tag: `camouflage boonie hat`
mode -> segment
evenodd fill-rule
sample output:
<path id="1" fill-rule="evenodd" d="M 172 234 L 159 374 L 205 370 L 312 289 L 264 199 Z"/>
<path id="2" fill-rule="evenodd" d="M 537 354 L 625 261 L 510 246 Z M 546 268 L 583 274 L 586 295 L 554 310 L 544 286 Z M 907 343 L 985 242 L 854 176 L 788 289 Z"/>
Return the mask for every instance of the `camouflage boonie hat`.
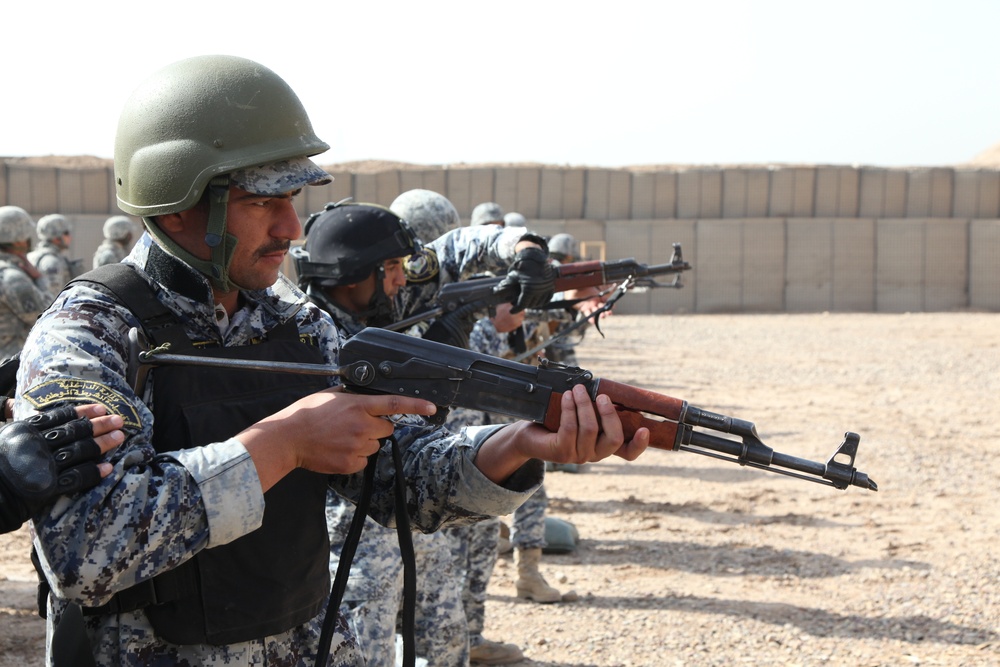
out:
<path id="1" fill-rule="evenodd" d="M 470 226 L 490 224 L 498 224 L 503 225 L 504 219 L 504 214 L 499 204 L 492 202 L 478 204 L 474 209 L 471 216 Z"/>
<path id="2" fill-rule="evenodd" d="M 277 196 L 299 189 L 307 185 L 323 185 L 332 182 L 333 177 L 318 166 L 311 160 L 305 157 L 299 157 L 241 169 L 230 174 L 232 184 L 246 191 L 265 196 Z"/>

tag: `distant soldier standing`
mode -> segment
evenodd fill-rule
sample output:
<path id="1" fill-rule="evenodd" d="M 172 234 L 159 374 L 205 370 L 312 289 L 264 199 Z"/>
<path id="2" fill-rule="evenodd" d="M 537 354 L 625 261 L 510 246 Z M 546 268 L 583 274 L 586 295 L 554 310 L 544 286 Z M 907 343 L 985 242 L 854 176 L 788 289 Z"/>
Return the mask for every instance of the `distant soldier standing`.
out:
<path id="1" fill-rule="evenodd" d="M 20 352 L 31 328 L 38 316 L 52 302 L 52 297 L 44 288 L 45 280 L 26 257 L 35 231 L 33 221 L 24 209 L 14 206 L 2 206 L 0 210 L 0 358 L 6 358 Z"/>
<path id="2" fill-rule="evenodd" d="M 108 218 L 104 224 L 103 229 L 104 239 L 95 252 L 93 260 L 93 268 L 109 264 L 118 263 L 128 255 L 129 247 L 134 231 L 134 226 L 132 221 L 129 217 L 121 215 Z"/>
<path id="3" fill-rule="evenodd" d="M 72 223 L 62 214 L 50 214 L 43 217 L 38 221 L 36 229 L 39 245 L 27 255 L 28 259 L 44 278 L 46 282 L 45 289 L 54 296 L 73 278 L 81 273 L 80 261 L 69 259 L 69 250 L 72 240 Z"/>

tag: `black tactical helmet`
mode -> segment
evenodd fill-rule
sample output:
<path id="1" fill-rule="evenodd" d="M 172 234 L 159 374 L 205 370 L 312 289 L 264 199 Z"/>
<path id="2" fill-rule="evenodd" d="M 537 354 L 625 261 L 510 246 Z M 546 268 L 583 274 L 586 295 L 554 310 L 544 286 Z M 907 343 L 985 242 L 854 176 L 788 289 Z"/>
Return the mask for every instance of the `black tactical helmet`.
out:
<path id="1" fill-rule="evenodd" d="M 323 211 L 310 215 L 305 227 L 306 246 L 292 250 L 300 287 L 313 282 L 325 287 L 357 283 L 365 279 L 387 259 L 407 256 L 417 251 L 419 244 L 407 223 L 387 208 L 375 204 L 342 202 L 326 204 Z"/>

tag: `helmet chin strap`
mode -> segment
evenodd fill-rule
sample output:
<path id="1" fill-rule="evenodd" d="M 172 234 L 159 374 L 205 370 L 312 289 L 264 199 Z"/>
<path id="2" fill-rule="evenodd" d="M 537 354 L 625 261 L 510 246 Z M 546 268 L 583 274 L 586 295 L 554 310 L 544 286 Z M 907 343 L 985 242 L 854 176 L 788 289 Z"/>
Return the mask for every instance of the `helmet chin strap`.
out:
<path id="1" fill-rule="evenodd" d="M 207 277 L 215 288 L 224 293 L 246 289 L 229 279 L 229 269 L 238 240 L 235 236 L 226 232 L 226 220 L 229 192 L 229 175 L 215 176 L 208 185 L 209 213 L 205 241 L 211 252 L 211 260 L 200 259 L 183 248 L 166 234 L 150 219 L 145 219 L 150 233 L 168 251 Z"/>

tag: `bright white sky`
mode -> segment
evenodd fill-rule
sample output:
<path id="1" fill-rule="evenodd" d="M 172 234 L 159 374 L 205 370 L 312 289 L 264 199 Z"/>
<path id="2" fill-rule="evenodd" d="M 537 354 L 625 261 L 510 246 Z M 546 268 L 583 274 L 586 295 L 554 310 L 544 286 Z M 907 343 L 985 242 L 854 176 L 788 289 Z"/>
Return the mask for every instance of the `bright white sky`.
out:
<path id="1" fill-rule="evenodd" d="M 311 3 L 247 0 L 240 2 L 57 0 L 53 2 L 7 2 L 3 10 L 4 98 L 0 106 L 0 155 L 112 155 L 117 116 L 136 83 L 160 67 L 189 56 L 218 52 L 251 58 L 279 73 L 299 93 L 319 136 L 332 146 L 319 163 L 380 159 L 427 164 L 526 162 L 614 167 L 641 164 L 794 163 L 930 166 L 965 162 L 1000 141 L 1000 3 L 993 0 L 790 0 L 438 1 L 323 0 Z"/>

